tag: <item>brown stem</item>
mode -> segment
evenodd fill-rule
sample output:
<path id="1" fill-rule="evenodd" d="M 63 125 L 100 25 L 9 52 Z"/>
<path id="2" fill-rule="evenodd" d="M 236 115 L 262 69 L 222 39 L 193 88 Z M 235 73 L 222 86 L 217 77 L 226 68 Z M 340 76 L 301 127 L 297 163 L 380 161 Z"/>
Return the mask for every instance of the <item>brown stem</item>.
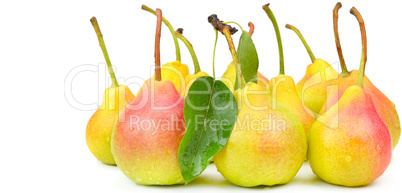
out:
<path id="1" fill-rule="evenodd" d="M 340 63 L 342 70 L 341 76 L 345 77 L 349 76 L 349 73 L 347 69 L 346 64 L 344 59 L 340 42 L 338 27 L 338 12 L 342 5 L 339 1 L 334 8 L 333 11 L 333 25 L 335 37 L 335 41 L 339 58 L 340 59 Z"/>
<path id="2" fill-rule="evenodd" d="M 160 45 L 161 33 L 162 15 L 162 11 L 158 8 L 156 9 L 157 21 L 156 29 L 155 42 L 155 80 L 157 81 L 161 81 L 161 77 L 160 58 Z"/>
<path id="3" fill-rule="evenodd" d="M 235 91 L 239 88 L 243 88 L 244 84 L 245 86 L 245 81 L 242 75 L 241 69 L 239 61 L 234 44 L 231 35 L 232 35 L 237 32 L 237 29 L 232 27 L 229 25 L 224 24 L 218 19 L 216 14 L 214 14 L 208 17 L 208 21 L 214 28 L 222 33 L 225 37 L 228 43 L 230 52 L 231 52 L 232 57 L 236 72 Z"/>
<path id="4" fill-rule="evenodd" d="M 365 26 L 364 21 L 361 15 L 358 10 L 354 7 L 351 8 L 350 13 L 356 17 L 358 21 L 361 33 L 362 49 L 360 66 L 359 71 L 359 75 L 357 85 L 363 87 L 364 77 L 365 68 L 367 59 L 367 39 Z"/>
<path id="5" fill-rule="evenodd" d="M 216 29 L 223 34 L 224 28 L 227 27 L 228 27 L 228 29 L 231 35 L 234 35 L 238 30 L 236 28 L 232 27 L 229 25 L 224 24 L 218 19 L 216 14 L 213 14 L 208 17 L 208 22 L 211 23 L 212 26 Z"/>
<path id="6" fill-rule="evenodd" d="M 253 35 L 255 26 L 254 25 L 252 22 L 249 22 L 248 25 L 250 27 L 249 31 L 249 35 L 252 36 Z"/>

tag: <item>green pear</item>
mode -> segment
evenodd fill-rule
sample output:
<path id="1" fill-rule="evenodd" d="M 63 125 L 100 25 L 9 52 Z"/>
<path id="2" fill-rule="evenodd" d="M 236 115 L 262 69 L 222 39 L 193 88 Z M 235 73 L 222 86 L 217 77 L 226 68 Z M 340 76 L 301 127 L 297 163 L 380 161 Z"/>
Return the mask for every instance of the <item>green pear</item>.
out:
<path id="1" fill-rule="evenodd" d="M 87 125 L 86 132 L 86 139 L 87 145 L 90 151 L 97 159 L 106 164 L 112 165 L 116 165 L 116 163 L 111 152 L 111 147 L 110 143 L 112 132 L 119 114 L 135 97 L 128 87 L 124 85 L 118 85 L 103 39 L 99 26 L 95 17 L 92 17 L 91 21 L 98 37 L 99 42 L 103 52 L 109 71 L 113 83 L 112 86 L 106 89 L 103 96 L 103 102 L 97 110 L 92 116 L 89 121 Z"/>
<path id="2" fill-rule="evenodd" d="M 214 156 L 214 162 L 219 172 L 229 181 L 234 184 L 239 186 L 250 187 L 262 185 L 268 185 L 285 184 L 292 180 L 299 170 L 303 163 L 306 156 L 307 148 L 307 142 L 306 135 L 300 122 L 296 116 L 289 110 L 278 102 L 275 102 L 273 107 L 270 103 L 271 99 L 265 89 L 254 83 L 248 83 L 244 88 L 235 92 L 237 102 L 240 109 L 237 121 L 226 146 Z"/>
<path id="3" fill-rule="evenodd" d="M 142 87 L 140 93 L 126 108 L 121 114 L 112 136 L 111 145 L 113 155 L 120 170 L 129 178 L 138 184 L 147 185 L 163 185 L 184 184 L 185 182 L 180 171 L 178 159 L 178 149 L 181 141 L 185 133 L 184 111 L 184 100 L 170 80 L 161 80 L 160 53 L 160 44 L 162 13 L 160 9 L 156 9 L 157 21 L 157 25 L 155 45 L 155 78 L 148 79 Z"/>

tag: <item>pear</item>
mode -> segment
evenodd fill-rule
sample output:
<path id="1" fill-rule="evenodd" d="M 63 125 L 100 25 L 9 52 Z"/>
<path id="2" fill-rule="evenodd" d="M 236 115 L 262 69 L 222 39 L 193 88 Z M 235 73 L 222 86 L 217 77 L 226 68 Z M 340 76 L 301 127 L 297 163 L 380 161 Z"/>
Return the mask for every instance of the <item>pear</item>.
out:
<path id="1" fill-rule="evenodd" d="M 366 185 L 373 181 L 383 174 L 390 162 L 392 154 L 392 146 L 391 137 L 386 125 L 377 113 L 370 95 L 357 85 L 353 85 L 348 88 L 337 104 L 330 109 L 325 116 L 320 117 L 310 130 L 309 137 L 309 142 L 308 159 L 313 172 L 322 179 L 327 182 L 334 184 L 348 186 L 361 186 Z"/>
<path id="2" fill-rule="evenodd" d="M 178 28 L 175 33 L 176 37 L 183 41 L 183 42 L 186 46 L 191 54 L 194 66 L 194 70 L 195 70 L 194 74 L 192 74 L 188 75 L 185 79 L 185 87 L 186 85 L 185 92 L 183 93 L 181 93 L 184 99 L 186 97 L 191 86 L 196 79 L 203 76 L 210 76 L 205 72 L 201 71 L 199 63 L 196 55 L 192 45 L 182 34 L 183 34 L 183 30 L 182 28 Z"/>
<path id="3" fill-rule="evenodd" d="M 95 17 L 91 17 L 91 22 L 95 30 L 106 61 L 107 63 L 109 72 L 113 82 L 112 86 L 106 89 L 103 96 L 103 102 L 97 110 L 91 117 L 87 125 L 86 130 L 86 139 L 87 145 L 90 151 L 97 159 L 106 164 L 112 165 L 116 165 L 116 163 L 111 152 L 111 147 L 110 143 L 112 132 L 119 114 L 135 97 L 128 87 L 124 85 L 118 85 L 106 48 L 99 26 Z"/>
<path id="4" fill-rule="evenodd" d="M 279 29 L 275 18 L 272 12 L 269 8 L 269 4 L 263 7 L 271 21 L 273 25 L 275 30 L 278 43 L 280 62 L 280 74 L 269 82 L 269 92 L 274 100 L 276 100 L 288 108 L 291 112 L 297 116 L 302 124 L 305 131 L 307 134 L 315 120 L 314 114 L 308 108 L 303 106 L 302 102 L 297 93 L 296 87 L 293 78 L 284 74 L 284 63 L 282 43 Z"/>
<path id="5" fill-rule="evenodd" d="M 309 108 L 313 113 L 317 114 L 319 113 L 327 98 L 327 87 L 329 87 L 331 83 L 330 80 L 334 80 L 338 78 L 338 74 L 336 70 L 328 63 L 324 60 L 320 59 L 316 59 L 314 55 L 306 41 L 300 32 L 297 28 L 287 23 L 286 28 L 293 30 L 298 36 L 302 42 L 310 57 L 312 64 L 308 65 L 304 77 L 297 83 L 296 87 L 299 98 L 302 100 L 303 104 Z"/>
<path id="6" fill-rule="evenodd" d="M 162 74 L 162 80 L 169 80 L 174 84 L 177 91 L 183 96 L 186 90 L 185 78 L 189 75 L 189 69 L 187 65 L 182 63 L 181 60 L 180 50 L 177 38 L 174 29 L 168 20 L 163 17 L 162 19 L 163 19 L 164 24 L 168 27 L 170 32 L 171 32 L 175 45 L 176 53 L 176 61 L 170 62 L 165 64 L 161 66 Z M 155 15 L 156 15 L 156 12 L 150 8 L 145 5 L 142 5 L 142 9 Z M 153 78 L 155 78 L 155 75 L 153 75 Z"/>
<path id="7" fill-rule="evenodd" d="M 364 22 L 359 12 L 353 7 L 350 12 L 358 19 L 360 25 L 362 36 L 362 55 L 356 85 L 349 86 L 335 105 L 331 107 L 325 115 L 319 117 L 317 121 L 313 126 L 310 132 L 308 158 L 313 172 L 322 179 L 327 182 L 339 185 L 348 186 L 361 186 L 369 184 L 383 174 L 391 161 L 392 153 L 392 142 L 391 135 L 386 125 L 377 112 L 371 96 L 366 90 L 366 86 L 364 79 L 364 73 L 366 61 L 367 44 L 364 26 Z"/>
<path id="8" fill-rule="evenodd" d="M 269 96 L 266 88 L 262 87 L 255 83 L 249 82 L 242 88 L 236 90 L 234 94 L 238 105 L 239 111 L 238 117 L 226 146 L 214 156 L 215 165 L 220 173 L 229 181 L 234 184 L 239 186 L 250 187 L 262 185 L 272 186 L 272 185 L 288 183 L 296 175 L 303 163 L 306 156 L 307 148 L 307 140 L 305 132 L 299 119 L 289 110 L 284 106 Z M 213 26 L 224 34 L 228 42 L 229 46 L 235 66 L 238 66 L 238 61 L 237 54 L 230 36 L 230 26 L 224 25 L 219 20 L 216 15 L 212 15 L 207 19 Z M 272 14 L 267 5 L 262 8 Z M 241 69 L 236 67 L 237 74 L 241 74 Z"/>
<path id="9" fill-rule="evenodd" d="M 232 92 L 232 93 L 234 92 L 234 88 L 236 77 L 236 70 L 234 65 L 232 61 L 227 67 L 226 71 L 224 73 L 220 79 Z M 264 88 L 268 89 L 269 87 L 269 80 L 264 76 L 261 73 L 257 72 L 257 84 Z"/>
<path id="10" fill-rule="evenodd" d="M 307 152 L 307 142 L 306 135 L 300 122 L 296 116 L 289 110 L 279 103 L 275 103 L 275 107 L 270 105 L 270 101 L 272 101 L 264 88 L 254 83 L 249 82 L 244 88 L 235 92 L 236 99 L 240 109 L 237 121 L 226 146 L 214 156 L 214 162 L 219 172 L 229 181 L 234 184 L 239 186 L 250 187 L 262 185 L 268 185 L 285 184 L 292 180 L 299 170 L 303 163 Z"/>
<path id="11" fill-rule="evenodd" d="M 393 146 L 394 149 L 396 147 L 400 139 L 401 129 L 399 117 L 395 107 L 395 104 L 387 98 L 387 96 L 380 91 L 369 79 L 367 76 L 364 76 L 364 89 L 367 94 L 369 94 L 374 104 L 376 110 L 378 114 L 382 119 L 387 126 L 391 134 Z M 329 108 L 336 104 L 343 95 L 347 88 L 357 83 L 358 77 L 358 70 L 347 71 L 345 62 L 344 62 L 342 54 L 342 50 L 338 42 L 337 47 L 338 53 L 341 61 L 341 65 L 343 73 L 339 77 L 336 81 L 335 86 L 328 93 L 328 100 L 321 110 L 320 114 L 324 114 Z M 361 33 L 365 33 L 365 29 L 363 28 Z M 337 35 L 337 29 L 336 32 Z"/>
<path id="12" fill-rule="evenodd" d="M 161 80 L 160 55 L 160 41 L 162 14 L 160 9 L 156 9 L 157 25 L 155 47 L 155 78 L 148 79 L 142 87 L 140 93 L 126 108 L 120 115 L 120 118 L 113 133 L 111 142 L 112 152 L 119 168 L 126 176 L 138 184 L 147 185 L 162 185 L 185 184 L 179 167 L 178 156 L 178 149 L 181 141 L 185 133 L 185 127 L 183 110 L 184 108 L 184 100 L 176 89 L 173 83 L 169 80 Z"/>

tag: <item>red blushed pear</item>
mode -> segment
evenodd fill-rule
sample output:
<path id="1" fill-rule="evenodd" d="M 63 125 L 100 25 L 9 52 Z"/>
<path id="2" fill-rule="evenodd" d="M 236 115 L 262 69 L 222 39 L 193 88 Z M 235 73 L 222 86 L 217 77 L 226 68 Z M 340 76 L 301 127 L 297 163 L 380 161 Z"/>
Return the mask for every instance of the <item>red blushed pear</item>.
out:
<path id="1" fill-rule="evenodd" d="M 287 24 L 286 28 L 293 30 L 298 36 L 300 38 L 308 53 L 313 64 L 308 65 L 304 77 L 297 83 L 296 87 L 298 95 L 304 105 L 308 107 L 313 113 L 318 114 L 325 102 L 327 98 L 327 88 L 330 81 L 338 78 L 338 73 L 330 64 L 325 61 L 321 59 L 316 59 L 314 55 L 306 41 L 300 32 L 297 28 L 291 25 Z"/>
<path id="2" fill-rule="evenodd" d="M 156 60 L 155 75 L 155 79 L 151 78 L 145 82 L 138 97 L 129 104 L 123 114 L 120 114 L 120 119 L 113 133 L 111 145 L 112 145 L 112 152 L 118 166 L 125 175 L 138 184 L 147 185 L 162 185 L 185 184 L 179 167 L 178 156 L 178 149 L 181 141 L 185 133 L 185 127 L 183 111 L 184 105 L 184 100 L 175 88 L 174 84 L 169 80 L 161 80 L 160 55 L 160 47 L 161 23 L 162 19 L 161 10 L 157 9 L 157 25 L 155 47 L 155 56 Z"/>
<path id="3" fill-rule="evenodd" d="M 321 116 L 313 126 L 309 135 L 309 143 L 308 158 L 312 169 L 315 174 L 325 181 L 334 184 L 346 186 L 361 186 L 369 184 L 383 174 L 391 161 L 392 153 L 392 145 L 391 136 L 386 125 L 377 112 L 371 96 L 366 90 L 366 86 L 364 80 L 364 72 L 366 60 L 366 54 L 367 46 L 363 20 L 357 9 L 353 7 L 350 12 L 357 17 L 361 28 L 363 47 L 360 68 L 358 72 L 358 77 L 355 83 L 347 88 L 337 103 L 329 109 L 325 116 Z"/>
<path id="4" fill-rule="evenodd" d="M 292 77 L 284 74 L 284 61 L 282 43 L 278 25 L 272 11 L 269 11 L 269 4 L 266 6 L 264 6 L 264 10 L 265 10 L 270 20 L 271 20 L 275 30 L 278 43 L 279 54 L 280 60 L 280 74 L 272 79 L 269 83 L 269 92 L 272 98 L 276 100 L 285 106 L 297 116 L 302 124 L 305 131 L 307 134 L 311 126 L 315 121 L 314 115 L 309 109 L 304 107 L 297 93 L 295 83 Z"/>
<path id="5" fill-rule="evenodd" d="M 92 17 L 90 20 L 93 26 L 98 37 L 99 43 L 105 58 L 112 81 L 112 86 L 106 89 L 103 96 L 103 101 L 97 110 L 91 117 L 87 125 L 86 132 L 86 140 L 88 147 L 90 151 L 97 159 L 106 164 L 113 165 L 117 165 L 111 152 L 111 147 L 110 143 L 112 132 L 119 114 L 135 97 L 128 87 L 124 85 L 118 85 L 106 48 L 98 23 L 95 17 Z"/>
<path id="6" fill-rule="evenodd" d="M 364 89 L 366 93 L 370 95 L 376 110 L 378 114 L 382 119 L 387 126 L 392 138 L 393 148 L 396 147 L 400 139 L 401 129 L 399 117 L 395 107 L 394 103 L 388 99 L 386 95 L 381 92 L 369 79 L 367 76 L 364 76 Z M 348 71 L 343 57 L 341 46 L 339 41 L 336 41 L 337 49 L 339 57 L 341 62 L 342 72 L 338 79 L 334 81 L 336 86 L 331 89 L 328 94 L 328 99 L 326 103 L 321 110 L 320 114 L 325 116 L 325 112 L 330 108 L 337 103 L 339 99 L 343 96 L 347 88 L 355 84 L 358 79 L 358 74 L 359 74 L 357 70 Z M 361 30 L 365 37 L 365 32 L 364 25 L 363 23 Z M 335 28 L 335 37 L 339 37 L 337 28 Z M 365 52 L 367 50 L 362 50 Z"/>

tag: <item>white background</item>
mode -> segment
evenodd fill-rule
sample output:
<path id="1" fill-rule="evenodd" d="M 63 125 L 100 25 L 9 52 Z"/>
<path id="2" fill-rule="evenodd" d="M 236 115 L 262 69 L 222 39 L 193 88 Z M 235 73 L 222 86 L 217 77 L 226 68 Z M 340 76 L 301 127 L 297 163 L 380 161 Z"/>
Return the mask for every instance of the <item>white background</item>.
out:
<path id="1" fill-rule="evenodd" d="M 259 54 L 260 72 L 270 79 L 278 75 L 279 69 L 278 53 L 274 30 L 270 21 L 261 7 L 267 1 L 218 1 L 214 0 L 192 1 L 70 1 L 64 3 L 37 0 L 0 2 L 0 29 L 1 88 L 0 192 L 42 191 L 46 192 L 89 191 L 93 192 L 192 191 L 200 192 L 211 191 L 237 192 L 244 191 L 268 191 L 283 192 L 287 191 L 310 192 L 335 191 L 364 192 L 385 192 L 401 190 L 402 154 L 401 144 L 394 150 L 392 161 L 387 171 L 371 185 L 359 188 L 346 188 L 327 184 L 316 177 L 306 163 L 297 176 L 287 185 L 273 187 L 243 188 L 232 185 L 223 178 L 212 165 L 192 183 L 186 186 L 160 187 L 148 187 L 136 185 L 123 175 L 118 168 L 102 164 L 93 157 L 86 146 L 85 137 L 86 124 L 101 99 L 105 85 L 110 85 L 105 73 L 104 60 L 95 33 L 89 20 L 93 16 L 97 17 L 113 64 L 120 83 L 124 83 L 124 78 L 139 77 L 145 80 L 149 78 L 154 59 L 153 54 L 155 25 L 156 17 L 140 9 L 142 3 L 154 8 L 159 7 L 175 28 L 182 27 L 185 35 L 194 46 L 203 71 L 212 74 L 211 60 L 214 37 L 213 27 L 207 22 L 208 15 L 215 13 L 224 21 L 236 21 L 248 30 L 247 23 L 252 20 L 256 27 L 253 38 Z M 348 10 L 355 5 L 363 16 L 366 24 L 368 40 L 368 59 L 366 73 L 373 83 L 395 103 L 398 111 L 402 113 L 401 66 L 402 49 L 400 1 L 343 1 L 343 7 L 340 11 L 339 25 L 340 37 L 349 71 L 359 67 L 361 44 L 358 23 Z M 284 46 L 285 72 L 297 81 L 301 79 L 310 60 L 300 41 L 293 32 L 283 27 L 287 22 L 300 29 L 316 56 L 330 62 L 339 71 L 337 55 L 332 30 L 332 10 L 337 1 L 306 1 L 272 0 L 271 7 L 279 23 Z M 220 34 L 217 51 L 216 66 L 217 77 L 222 74 L 231 60 L 231 56 L 224 38 Z M 175 57 L 173 41 L 167 28 L 163 26 L 162 37 L 162 63 L 173 61 Z M 77 74 L 65 90 L 65 80 L 70 71 L 84 64 L 99 72 L 88 71 Z M 192 62 L 185 46 L 181 44 L 182 62 L 189 64 L 190 72 L 193 72 Z M 65 91 L 71 91 L 76 100 L 82 104 L 94 104 L 81 106 L 66 98 Z M 131 90 L 136 93 L 140 85 L 130 84 Z M 236 46 L 240 32 L 234 36 Z"/>

